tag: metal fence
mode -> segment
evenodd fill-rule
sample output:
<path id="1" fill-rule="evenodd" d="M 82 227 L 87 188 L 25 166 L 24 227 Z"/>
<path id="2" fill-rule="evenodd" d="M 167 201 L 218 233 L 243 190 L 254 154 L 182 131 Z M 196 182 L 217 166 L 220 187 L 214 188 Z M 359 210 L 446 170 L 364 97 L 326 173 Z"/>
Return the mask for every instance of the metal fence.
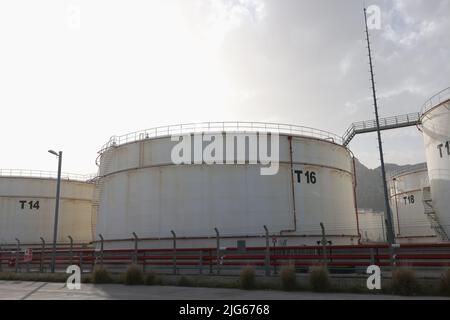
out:
<path id="1" fill-rule="evenodd" d="M 174 236 L 172 247 L 160 249 L 139 249 L 139 239 L 134 239 L 131 249 L 103 249 L 103 241 L 95 248 L 86 248 L 79 244 L 60 246 L 56 252 L 56 272 L 64 272 L 69 265 L 75 264 L 79 266 L 84 273 L 92 272 L 96 266 L 102 266 L 112 273 L 123 273 L 130 264 L 137 264 L 142 266 L 144 272 L 154 271 L 163 274 L 218 274 L 229 275 L 238 274 L 243 267 L 252 265 L 259 274 L 272 275 L 277 274 L 283 265 L 294 265 L 298 272 L 307 272 L 310 267 L 317 265 L 326 265 L 332 273 L 365 273 L 367 266 L 375 264 L 386 270 L 401 266 L 408 266 L 418 270 L 433 271 L 441 271 L 445 268 L 450 267 L 450 244 L 406 244 L 390 246 L 385 243 L 352 245 L 330 245 L 326 243 L 313 246 L 279 246 L 271 245 L 267 236 L 265 246 L 257 247 L 220 247 L 220 237 L 217 237 L 217 247 L 193 248 L 177 248 L 177 240 Z M 0 271 L 17 272 L 50 272 L 51 266 L 52 250 L 43 246 L 34 246 L 32 255 L 20 245 L 15 248 L 0 248 Z"/>

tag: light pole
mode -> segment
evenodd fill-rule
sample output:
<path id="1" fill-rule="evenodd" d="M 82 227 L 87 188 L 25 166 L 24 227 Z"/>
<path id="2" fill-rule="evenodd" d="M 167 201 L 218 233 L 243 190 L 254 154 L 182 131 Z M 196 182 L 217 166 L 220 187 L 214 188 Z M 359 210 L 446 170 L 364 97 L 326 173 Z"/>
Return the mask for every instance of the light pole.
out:
<path id="1" fill-rule="evenodd" d="M 59 210 L 60 193 L 61 177 L 62 151 L 56 152 L 52 150 L 48 150 L 48 152 L 58 157 L 58 175 L 57 180 L 56 197 L 55 210 L 54 221 L 53 242 L 52 259 L 51 268 L 51 272 L 54 273 L 55 271 L 56 245 L 57 239 L 58 220 Z"/>

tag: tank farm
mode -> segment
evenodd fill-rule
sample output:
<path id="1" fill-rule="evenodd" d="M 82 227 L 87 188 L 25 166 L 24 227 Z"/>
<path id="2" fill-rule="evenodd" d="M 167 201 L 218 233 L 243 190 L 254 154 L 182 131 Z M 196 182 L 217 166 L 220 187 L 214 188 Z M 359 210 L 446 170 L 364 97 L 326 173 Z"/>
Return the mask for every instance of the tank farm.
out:
<path id="1" fill-rule="evenodd" d="M 83 272 L 91 272 L 98 264 L 113 272 L 121 272 L 134 262 L 146 271 L 180 274 L 236 273 L 249 264 L 265 275 L 275 274 L 282 265 L 294 264 L 299 272 L 317 264 L 326 264 L 332 272 L 364 273 L 368 265 L 376 264 L 386 270 L 403 265 L 425 270 L 450 267 L 450 87 L 431 97 L 417 113 L 380 119 L 380 130 L 414 126 L 422 133 L 426 163 L 411 166 L 404 170 L 391 173 L 388 180 L 395 243 L 387 243 L 383 234 L 371 231 L 376 220 L 384 225 L 383 215 L 374 214 L 360 219 L 356 195 L 355 157 L 347 145 L 356 135 L 375 131 L 373 120 L 353 123 L 343 136 L 303 126 L 256 122 L 211 122 L 164 126 L 112 137 L 93 157 L 99 170 L 94 176 L 62 174 L 55 251 L 53 244 L 57 181 L 55 173 L 29 170 L 0 169 L 0 271 L 33 272 L 50 272 L 54 253 L 56 270 L 63 272 L 68 265 L 77 264 Z M 377 240 L 369 239 L 369 234 L 376 234 Z"/>

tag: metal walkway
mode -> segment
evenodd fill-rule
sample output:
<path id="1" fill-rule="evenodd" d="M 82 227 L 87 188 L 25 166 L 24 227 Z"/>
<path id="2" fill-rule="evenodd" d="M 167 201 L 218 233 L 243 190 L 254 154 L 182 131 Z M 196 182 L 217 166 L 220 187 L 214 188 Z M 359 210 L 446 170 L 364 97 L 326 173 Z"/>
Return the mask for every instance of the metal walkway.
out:
<path id="1" fill-rule="evenodd" d="M 420 113 L 411 113 L 407 114 L 389 117 L 379 119 L 380 130 L 385 130 L 399 128 L 403 127 L 414 126 L 420 124 Z M 367 120 L 364 121 L 352 123 L 343 136 L 343 145 L 347 146 L 356 134 L 366 133 L 371 132 L 377 132 L 376 120 Z"/>

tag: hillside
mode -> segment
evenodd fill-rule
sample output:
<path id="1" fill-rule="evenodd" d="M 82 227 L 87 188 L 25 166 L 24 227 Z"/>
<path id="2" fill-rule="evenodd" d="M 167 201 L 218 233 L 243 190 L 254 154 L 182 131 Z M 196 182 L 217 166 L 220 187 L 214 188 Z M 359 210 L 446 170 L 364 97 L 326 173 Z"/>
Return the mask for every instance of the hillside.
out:
<path id="1" fill-rule="evenodd" d="M 356 194 L 357 196 L 358 208 L 372 209 L 375 211 L 384 211 L 384 196 L 381 173 L 380 167 L 373 169 L 369 169 L 357 160 L 356 161 L 355 166 L 357 181 Z M 386 163 L 385 165 L 387 173 L 387 177 L 389 178 L 389 173 L 401 169 L 406 169 L 412 165 L 401 165 Z"/>

